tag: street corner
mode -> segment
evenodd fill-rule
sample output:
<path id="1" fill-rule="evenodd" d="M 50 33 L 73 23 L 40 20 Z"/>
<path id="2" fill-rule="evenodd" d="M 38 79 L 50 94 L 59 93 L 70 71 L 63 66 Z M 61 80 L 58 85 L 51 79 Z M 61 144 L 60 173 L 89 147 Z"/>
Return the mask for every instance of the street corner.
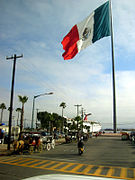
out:
<path id="1" fill-rule="evenodd" d="M 7 156 L 12 155 L 13 151 L 12 147 L 9 151 L 7 148 L 7 144 L 0 144 L 0 156 Z"/>

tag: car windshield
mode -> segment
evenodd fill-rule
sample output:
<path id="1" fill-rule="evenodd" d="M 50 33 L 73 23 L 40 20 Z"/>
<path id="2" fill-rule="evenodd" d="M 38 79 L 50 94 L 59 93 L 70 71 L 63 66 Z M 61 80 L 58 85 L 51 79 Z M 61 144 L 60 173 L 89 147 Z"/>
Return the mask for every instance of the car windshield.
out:
<path id="1" fill-rule="evenodd" d="M 81 177 L 85 179 L 90 178 L 101 179 L 105 178 L 116 179 L 135 179 L 135 94 L 134 96 L 135 88 L 135 33 L 134 29 L 135 25 L 135 0 L 24 0 L 0 0 L 0 168 L 0 179 L 24 179 L 28 178 L 49 179 L 78 179 Z"/>

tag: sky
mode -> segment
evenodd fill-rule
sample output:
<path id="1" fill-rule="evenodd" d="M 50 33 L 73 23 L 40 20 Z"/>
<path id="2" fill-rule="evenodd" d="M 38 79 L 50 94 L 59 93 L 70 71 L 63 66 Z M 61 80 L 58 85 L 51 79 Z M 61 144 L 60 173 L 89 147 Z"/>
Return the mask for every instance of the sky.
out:
<path id="1" fill-rule="evenodd" d="M 24 118 L 26 127 L 31 125 L 33 97 L 38 94 L 53 92 L 53 95 L 42 96 L 35 99 L 35 120 L 36 118 L 36 109 L 43 111 L 54 112 L 61 115 L 61 102 L 66 102 L 66 107 L 64 110 L 64 115 L 69 118 L 74 118 L 77 114 L 76 104 L 82 105 L 79 109 L 84 108 L 86 113 L 92 113 L 88 120 L 100 122 L 103 128 L 113 128 L 113 122 L 112 71 L 111 46 L 111 37 L 106 37 L 96 42 L 77 54 L 72 60 L 64 61 L 62 55 L 64 51 L 61 42 L 65 36 L 75 24 L 81 21 L 101 5 L 107 1 L 105 0 L 31 0 L 0 0 L 0 87 L 0 104 L 5 103 L 8 109 L 10 102 L 10 96 L 13 60 L 6 60 L 7 55 L 9 57 L 15 54 L 19 56 L 23 53 L 23 58 L 17 59 L 15 79 L 14 98 L 13 124 L 16 124 L 17 116 L 15 109 L 22 106 L 18 99 L 18 95 L 27 96 L 28 100 L 25 105 Z M 116 101 L 117 123 L 117 128 L 135 128 L 135 69 L 135 35 L 134 31 L 135 23 L 135 15 L 134 10 L 135 4 L 135 0 L 112 0 L 112 7 L 113 27 L 114 41 L 116 88 Z M 9 115 L 8 111 L 4 109 L 3 122 L 8 123 Z"/>

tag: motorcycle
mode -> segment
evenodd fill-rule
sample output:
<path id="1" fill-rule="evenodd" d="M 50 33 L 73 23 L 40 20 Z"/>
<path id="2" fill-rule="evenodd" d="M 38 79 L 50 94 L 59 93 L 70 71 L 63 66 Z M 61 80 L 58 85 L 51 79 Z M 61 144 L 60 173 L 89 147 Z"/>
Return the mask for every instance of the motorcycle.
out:
<path id="1" fill-rule="evenodd" d="M 82 155 L 84 151 L 84 146 L 83 139 L 82 136 L 78 143 L 78 154 L 81 155 Z"/>
<path id="2" fill-rule="evenodd" d="M 84 147 L 79 147 L 78 150 L 78 154 L 81 155 L 82 155 L 84 151 Z"/>

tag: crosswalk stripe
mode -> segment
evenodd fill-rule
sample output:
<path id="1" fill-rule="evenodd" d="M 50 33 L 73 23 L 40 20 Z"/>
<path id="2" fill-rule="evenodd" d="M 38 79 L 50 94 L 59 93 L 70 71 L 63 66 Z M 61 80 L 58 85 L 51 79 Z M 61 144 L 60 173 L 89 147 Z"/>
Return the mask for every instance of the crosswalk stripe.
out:
<path id="1" fill-rule="evenodd" d="M 29 166 L 31 167 L 35 167 L 41 164 L 45 164 L 43 163 L 50 161 L 48 160 L 42 160 L 42 161 L 32 165 Z M 40 165 L 40 167 L 41 167 L 41 166 Z"/>
<path id="2" fill-rule="evenodd" d="M 72 166 L 76 164 L 75 163 L 72 163 L 68 164 L 59 170 L 63 171 Z"/>
<path id="3" fill-rule="evenodd" d="M 7 162 L 11 163 L 17 162 L 23 160 L 23 158 L 19 158 L 17 159 L 6 160 L 4 161 L 9 161 Z"/>
<path id="4" fill-rule="evenodd" d="M 18 161 L 14 163 L 15 162 L 12 163 L 11 161 L 11 164 L 16 165 L 20 164 L 24 162 L 29 161 L 32 159 L 30 158 L 26 158 L 28 159 L 23 159 Z"/>
<path id="5" fill-rule="evenodd" d="M 64 161 L 62 162 L 58 161 L 46 160 L 30 158 L 20 157 L 22 158 L 14 157 L 7 157 L 3 158 L 4 157 L 0 158 L 0 163 L 14 165 L 26 167 L 38 168 L 41 169 L 52 170 L 62 172 L 78 174 L 90 175 L 97 176 L 107 177 L 125 179 L 130 180 L 134 180 L 135 178 L 135 168 L 114 167 L 106 166 L 90 165 L 86 164 L 74 163 Z"/>
<path id="6" fill-rule="evenodd" d="M 38 162 L 40 160 L 32 160 L 32 161 L 22 164 L 23 165 L 27 165 L 31 164 L 35 162 Z"/>
<path id="7" fill-rule="evenodd" d="M 94 165 L 89 165 L 81 172 L 84 174 L 88 174 L 88 172 L 92 169 Z"/>
<path id="8" fill-rule="evenodd" d="M 113 177 L 112 176 L 114 172 L 114 169 L 111 167 L 108 171 L 106 175 L 109 177 Z"/>
<path id="9" fill-rule="evenodd" d="M 102 171 L 102 167 L 98 167 L 97 170 L 92 174 L 95 175 L 100 175 L 101 171 Z"/>
<path id="10" fill-rule="evenodd" d="M 135 177 L 135 169 L 133 170 L 134 172 L 134 179 Z"/>
<path id="11" fill-rule="evenodd" d="M 11 157 L 6 157 L 5 156 L 1 158 L 0 159 L 2 162 L 5 161 L 10 160 L 16 159 L 16 157 L 12 157 L 13 158 L 11 159 Z"/>
<path id="12" fill-rule="evenodd" d="M 41 166 L 39 167 L 41 168 L 45 168 L 50 165 L 56 162 L 54 161 L 52 161 L 48 163 Z"/>
<path id="13" fill-rule="evenodd" d="M 121 176 L 121 178 L 125 178 L 127 175 L 127 169 L 125 168 L 121 168 L 120 178 Z"/>
<path id="14" fill-rule="evenodd" d="M 71 170 L 69 171 L 71 172 L 75 172 L 83 166 L 83 164 L 80 164 L 78 165 Z"/>
<path id="15" fill-rule="evenodd" d="M 62 165 L 66 163 L 64 162 L 59 162 L 59 163 L 51 167 L 51 169 L 53 169 L 57 168 Z"/>

